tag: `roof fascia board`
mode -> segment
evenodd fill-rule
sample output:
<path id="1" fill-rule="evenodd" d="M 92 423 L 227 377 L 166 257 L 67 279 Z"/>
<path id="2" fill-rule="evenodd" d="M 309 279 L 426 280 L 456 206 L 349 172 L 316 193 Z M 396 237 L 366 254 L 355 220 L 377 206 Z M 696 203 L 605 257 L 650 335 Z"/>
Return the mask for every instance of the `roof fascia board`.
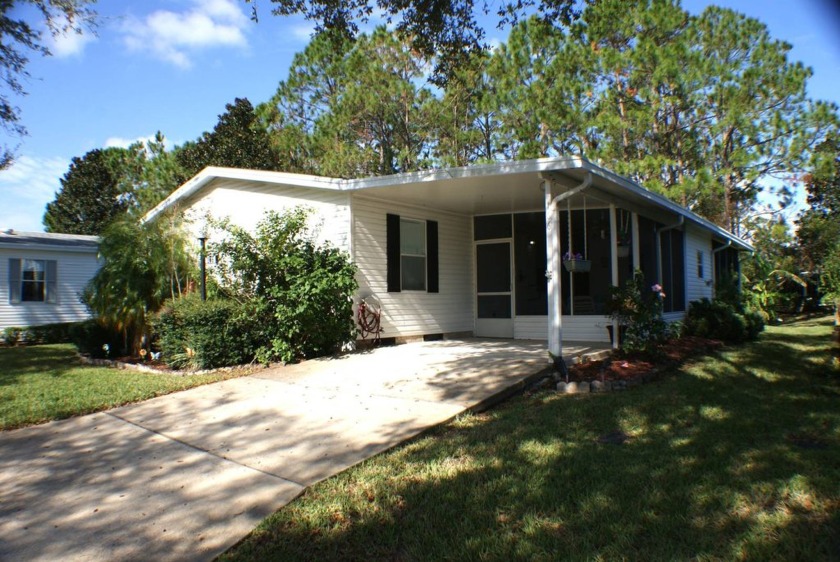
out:
<path id="1" fill-rule="evenodd" d="M 222 179 L 240 180 L 308 188 L 339 190 L 344 180 L 318 176 L 259 170 L 252 170 L 218 167 L 205 167 L 204 169 L 177 189 L 152 209 L 140 221 L 144 223 L 153 219 L 177 202 L 189 198 L 214 180 Z"/>
<path id="2" fill-rule="evenodd" d="M 709 221 L 684 208 L 661 195 L 652 192 L 632 181 L 589 162 L 585 161 L 584 168 L 620 186 L 649 201 L 681 216 L 710 231 L 719 237 L 727 241 L 731 241 L 737 246 L 746 251 L 754 251 L 753 247 L 738 237 Z"/>
<path id="3" fill-rule="evenodd" d="M 69 246 L 29 243 L 8 243 L 0 242 L 0 249 L 27 251 L 50 251 L 72 253 L 98 253 L 98 247 L 91 247 Z"/>

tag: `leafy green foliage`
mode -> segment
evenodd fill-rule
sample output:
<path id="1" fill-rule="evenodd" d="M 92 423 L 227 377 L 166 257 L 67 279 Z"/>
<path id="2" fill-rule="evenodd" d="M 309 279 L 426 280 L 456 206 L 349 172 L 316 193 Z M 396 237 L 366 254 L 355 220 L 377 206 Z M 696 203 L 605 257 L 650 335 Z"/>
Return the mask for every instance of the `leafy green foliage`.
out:
<path id="1" fill-rule="evenodd" d="M 219 120 L 212 132 L 205 132 L 197 141 L 184 144 L 174 155 L 185 175 L 182 182 L 208 166 L 216 166 L 264 170 L 278 170 L 278 160 L 265 129 L 259 127 L 254 109 L 250 102 L 244 98 L 237 98 L 233 104 L 227 104 L 225 113 L 219 116 Z"/>
<path id="2" fill-rule="evenodd" d="M 764 328 L 764 319 L 760 312 L 743 308 L 720 300 L 711 300 L 705 298 L 699 301 L 692 301 L 683 322 L 683 328 L 684 334 L 720 340 L 729 343 L 740 343 L 755 340 Z"/>
<path id="3" fill-rule="evenodd" d="M 318 246 L 307 234 L 307 212 L 301 208 L 281 214 L 270 212 L 257 225 L 254 234 L 232 224 L 222 223 L 223 239 L 211 246 L 210 252 L 218 257 L 214 270 L 219 280 L 221 293 L 252 306 L 252 321 L 259 331 L 255 336 L 260 343 L 258 359 L 265 362 L 278 359 L 286 362 L 332 353 L 355 337 L 352 309 L 352 296 L 357 287 L 354 268 L 347 255 L 330 246 Z"/>
<path id="4" fill-rule="evenodd" d="M 123 179 L 127 169 L 127 150 L 119 148 L 93 149 L 80 158 L 73 158 L 68 171 L 61 180 L 61 187 L 54 200 L 48 204 L 43 220 L 47 232 L 93 235 L 101 234 L 109 224 L 126 212 L 130 204 L 123 194 Z"/>
<path id="5" fill-rule="evenodd" d="M 669 336 L 668 326 L 662 315 L 664 294 L 661 287 L 657 285 L 649 287 L 642 272 L 636 269 L 634 276 L 621 287 L 612 287 L 606 308 L 607 314 L 623 328 L 620 343 L 621 348 L 624 352 L 652 355 Z"/>
<path id="6" fill-rule="evenodd" d="M 252 336 L 254 321 L 246 307 L 236 301 L 216 298 L 202 301 L 198 293 L 191 294 L 170 300 L 153 320 L 153 329 L 159 337 L 158 344 L 162 353 L 162 359 L 170 366 L 178 369 L 187 368 L 192 370 L 213 368 L 248 363 L 254 358 L 256 348 Z"/>
<path id="7" fill-rule="evenodd" d="M 177 220 L 163 215 L 152 222 L 138 223 L 130 217 L 114 222 L 103 234 L 99 249 L 102 265 L 85 290 L 83 300 L 103 325 L 124 334 L 130 352 L 136 351 L 147 332 L 149 315 L 160 309 L 165 299 L 174 297 L 185 291 L 194 267 Z"/>
<path id="8" fill-rule="evenodd" d="M 129 354 L 133 351 L 127 344 L 127 340 L 124 334 L 96 319 L 92 319 L 75 324 L 71 328 L 69 334 L 69 341 L 75 345 L 79 352 L 94 358 L 111 359 Z"/>

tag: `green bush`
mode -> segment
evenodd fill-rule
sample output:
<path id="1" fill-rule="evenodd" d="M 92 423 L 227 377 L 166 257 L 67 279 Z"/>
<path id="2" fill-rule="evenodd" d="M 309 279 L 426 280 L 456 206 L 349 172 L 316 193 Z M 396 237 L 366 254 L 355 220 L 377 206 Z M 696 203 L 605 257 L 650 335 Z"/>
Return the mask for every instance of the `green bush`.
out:
<path id="1" fill-rule="evenodd" d="M 69 326 L 68 333 L 69 340 L 74 344 L 80 352 L 96 358 L 113 358 L 126 355 L 128 351 L 124 337 L 113 329 L 104 326 L 92 318 L 86 321 L 73 324 Z"/>
<path id="2" fill-rule="evenodd" d="M 755 340 L 764 327 L 764 319 L 760 312 L 751 310 L 745 310 L 728 302 L 705 299 L 698 301 L 692 301 L 690 305 L 683 323 L 683 334 L 692 335 L 720 340 L 729 343 L 740 343 L 747 341 Z"/>
<path id="3" fill-rule="evenodd" d="M 253 317 L 253 310 L 237 302 L 218 298 L 202 301 L 196 292 L 187 296 L 169 301 L 153 320 L 153 327 L 159 349 L 162 353 L 161 359 L 173 368 L 207 369 L 248 363 L 254 358 L 256 347 L 251 326 L 259 326 L 259 320 Z"/>
<path id="4" fill-rule="evenodd" d="M 612 287 L 607 304 L 607 314 L 622 327 L 620 342 L 621 350 L 630 353 L 646 355 L 652 355 L 669 336 L 669 328 L 662 315 L 662 287 L 657 284 L 648 287 L 643 274 L 640 270 L 636 270 L 632 279 L 628 279 L 622 287 Z"/>
<path id="5" fill-rule="evenodd" d="M 34 326 L 27 328 L 25 336 L 27 343 L 44 344 L 48 344 L 67 343 L 72 341 L 71 332 L 78 323 L 74 322 L 56 323 L 38 326 Z"/>
<path id="6" fill-rule="evenodd" d="M 23 334 L 24 330 L 19 327 L 9 326 L 11 327 L 6 327 L 3 331 L 3 340 L 5 344 L 10 347 L 15 346 L 19 343 Z"/>
<path id="7" fill-rule="evenodd" d="M 227 224 L 221 224 L 220 243 L 212 245 L 211 254 L 218 256 L 214 272 L 218 276 L 221 292 L 250 305 L 257 331 L 256 338 L 260 343 L 256 357 L 262 362 L 280 360 L 286 362 L 333 353 L 355 338 L 355 329 L 352 310 L 352 296 L 356 289 L 355 268 L 348 255 L 332 247 L 316 245 L 306 231 L 307 212 L 301 208 L 281 214 L 270 212 L 259 222 L 253 235 L 241 228 Z"/>

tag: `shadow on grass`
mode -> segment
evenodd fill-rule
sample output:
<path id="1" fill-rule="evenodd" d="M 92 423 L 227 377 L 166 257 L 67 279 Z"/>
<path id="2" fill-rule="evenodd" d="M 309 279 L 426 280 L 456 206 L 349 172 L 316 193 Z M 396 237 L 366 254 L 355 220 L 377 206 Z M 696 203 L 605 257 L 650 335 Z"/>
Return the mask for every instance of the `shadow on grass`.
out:
<path id="1" fill-rule="evenodd" d="M 638 559 L 723 559 L 840 560 L 840 394 L 836 375 L 830 376 L 818 359 L 826 347 L 826 333 L 802 333 L 803 328 L 822 326 L 812 319 L 801 326 L 774 328 L 757 343 L 728 350 L 678 370 L 673 376 L 631 392 L 571 397 L 544 394 L 519 398 L 491 412 L 458 421 L 310 489 L 306 495 L 273 515 L 223 560 L 383 560 Z M 598 437 L 620 430 L 630 438 L 622 445 L 599 444 Z"/>

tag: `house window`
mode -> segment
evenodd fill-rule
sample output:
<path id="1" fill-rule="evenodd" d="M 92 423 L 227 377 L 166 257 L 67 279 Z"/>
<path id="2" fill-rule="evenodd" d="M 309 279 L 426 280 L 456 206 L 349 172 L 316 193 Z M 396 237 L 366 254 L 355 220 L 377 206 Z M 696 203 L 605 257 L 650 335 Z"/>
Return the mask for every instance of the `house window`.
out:
<path id="1" fill-rule="evenodd" d="M 400 255 L 401 277 L 401 290 L 407 290 L 426 291 L 426 221 L 422 221 L 400 218 Z"/>
<path id="2" fill-rule="evenodd" d="M 697 277 L 703 280 L 704 276 L 704 262 L 703 251 L 697 250 Z"/>
<path id="3" fill-rule="evenodd" d="M 44 302 L 46 299 L 46 264 L 44 260 L 23 259 L 21 267 L 22 278 L 21 283 L 21 300 L 25 302 Z"/>
<path id="4" fill-rule="evenodd" d="M 398 215 L 386 214 L 386 240 L 387 292 L 414 291 L 425 291 L 429 293 L 439 293 L 438 225 L 438 221 L 404 219 Z"/>
<path id="5" fill-rule="evenodd" d="M 9 262 L 9 303 L 16 304 L 23 302 L 36 302 L 57 303 L 57 264 L 55 260 L 24 259 L 12 258 Z"/>

